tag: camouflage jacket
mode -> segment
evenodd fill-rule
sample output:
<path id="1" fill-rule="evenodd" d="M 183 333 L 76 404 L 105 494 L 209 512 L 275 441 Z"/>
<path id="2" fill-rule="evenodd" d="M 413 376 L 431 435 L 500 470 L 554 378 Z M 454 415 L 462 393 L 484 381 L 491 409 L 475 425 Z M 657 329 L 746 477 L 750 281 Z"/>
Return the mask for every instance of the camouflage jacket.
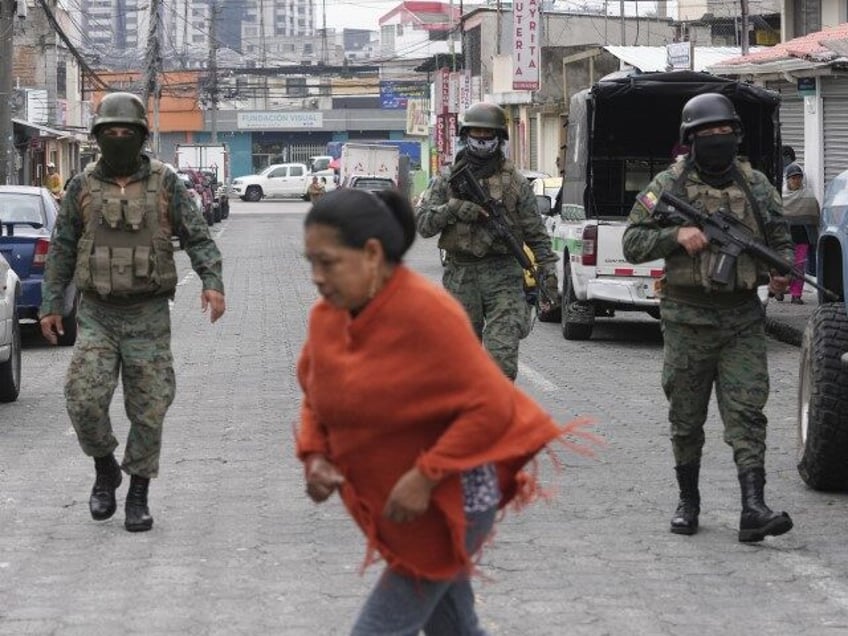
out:
<path id="1" fill-rule="evenodd" d="M 638 263 L 659 258 L 665 258 L 667 270 L 672 267 L 690 272 L 696 271 L 692 278 L 697 279 L 702 276 L 697 272 L 706 253 L 689 257 L 677 241 L 678 226 L 659 223 L 642 201 L 657 199 L 661 191 L 672 191 L 683 165 L 679 163 L 658 175 L 638 196 L 632 208 L 623 240 L 624 254 L 628 261 Z M 780 195 L 763 174 L 750 168 L 749 163 L 737 160 L 737 168 L 747 179 L 750 191 L 757 204 L 758 210 L 751 211 L 743 194 L 740 205 L 742 209 L 732 209 L 736 215 L 757 214 L 763 222 L 765 237 L 761 236 L 758 222 L 749 223 L 753 234 L 765 242 L 786 260 L 792 261 L 793 249 L 789 232 L 782 214 L 782 203 Z M 689 171 L 678 195 L 695 204 L 705 196 L 714 202 L 722 200 L 732 188 L 742 190 L 733 183 L 723 188 L 709 188 L 694 169 Z M 737 266 L 740 270 L 756 268 L 759 273 L 760 283 L 767 282 L 769 268 L 759 263 L 747 263 L 753 259 L 746 254 L 741 254 Z M 703 292 L 715 301 L 718 289 L 693 290 L 693 299 Z M 739 197 L 738 192 L 735 199 L 731 195 L 731 209 Z M 756 284 L 735 289 L 744 292 L 745 288 L 752 289 Z M 709 192 L 709 195 L 698 195 L 697 192 Z M 702 281 L 706 287 L 709 281 Z"/>
<path id="2" fill-rule="evenodd" d="M 482 222 L 459 222 L 448 208 L 448 201 L 456 195 L 452 192 L 448 176 L 444 175 L 436 178 L 422 196 L 416 211 L 417 228 L 422 237 L 428 238 L 439 234 L 439 247 L 450 253 L 480 258 L 491 255 L 506 255 L 511 253 L 502 241 L 495 239 Z M 533 252 L 537 264 L 542 268 L 554 266 L 557 262 L 557 256 L 552 252 L 550 238 L 545 229 L 537 207 L 535 196 L 527 179 L 517 171 L 511 161 L 505 160 L 500 171 L 494 175 L 481 181 L 483 188 L 494 198 L 503 202 L 505 210 L 505 219 L 519 243 L 525 243 Z"/>
<path id="3" fill-rule="evenodd" d="M 68 186 L 51 238 L 42 285 L 42 302 L 39 315 L 60 314 L 64 312 L 64 291 L 74 277 L 77 257 L 77 245 L 84 232 L 89 212 L 89 196 L 85 182 L 85 174 L 79 174 L 72 179 Z M 192 267 L 201 279 L 203 288 L 223 292 L 222 267 L 222 257 L 210 234 L 205 220 L 189 197 L 184 185 L 172 170 L 166 168 L 159 199 L 160 205 L 166 207 L 174 234 L 180 238 L 189 257 Z M 150 177 L 150 160 L 143 156 L 141 168 L 130 177 L 130 182 L 145 180 Z M 110 177 L 105 176 L 98 162 L 90 176 L 101 181 L 115 183 Z"/>

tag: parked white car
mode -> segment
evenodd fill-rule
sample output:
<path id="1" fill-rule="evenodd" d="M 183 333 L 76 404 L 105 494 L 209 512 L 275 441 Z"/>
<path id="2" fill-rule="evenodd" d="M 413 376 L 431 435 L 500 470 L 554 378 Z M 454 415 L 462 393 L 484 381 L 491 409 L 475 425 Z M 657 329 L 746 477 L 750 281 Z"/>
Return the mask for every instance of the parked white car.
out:
<path id="1" fill-rule="evenodd" d="M 251 175 L 235 178 L 232 183 L 232 193 L 245 201 L 257 202 L 264 198 L 300 198 L 307 199 L 307 188 L 313 177 L 305 164 L 299 163 L 287 163 L 283 164 L 272 164 L 256 175 Z M 324 185 L 327 192 L 336 188 L 332 177 L 327 177 Z"/>
<path id="2" fill-rule="evenodd" d="M 21 291 L 19 278 L 2 255 L 0 255 L 0 402 L 11 402 L 17 399 L 20 391 L 21 373 L 21 341 L 20 326 L 17 309 L 17 299 Z"/>

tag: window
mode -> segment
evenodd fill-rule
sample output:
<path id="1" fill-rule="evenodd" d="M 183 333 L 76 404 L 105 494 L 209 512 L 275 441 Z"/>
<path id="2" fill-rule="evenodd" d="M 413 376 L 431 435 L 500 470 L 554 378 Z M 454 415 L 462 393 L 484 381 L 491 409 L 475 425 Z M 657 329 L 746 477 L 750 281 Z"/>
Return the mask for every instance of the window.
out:
<path id="1" fill-rule="evenodd" d="M 57 63 L 56 78 L 57 97 L 64 100 L 67 96 L 67 77 L 66 62 L 62 60 Z"/>
<path id="2" fill-rule="evenodd" d="M 795 0 L 792 6 L 794 34 L 791 37 L 800 37 L 821 30 L 821 0 Z"/>
<path id="3" fill-rule="evenodd" d="M 297 177 L 305 175 L 304 169 L 300 166 L 291 166 L 289 169 L 289 176 L 293 177 Z"/>
<path id="4" fill-rule="evenodd" d="M 267 174 L 268 178 L 275 178 L 286 177 L 288 168 L 284 166 L 272 170 L 268 175 Z"/>

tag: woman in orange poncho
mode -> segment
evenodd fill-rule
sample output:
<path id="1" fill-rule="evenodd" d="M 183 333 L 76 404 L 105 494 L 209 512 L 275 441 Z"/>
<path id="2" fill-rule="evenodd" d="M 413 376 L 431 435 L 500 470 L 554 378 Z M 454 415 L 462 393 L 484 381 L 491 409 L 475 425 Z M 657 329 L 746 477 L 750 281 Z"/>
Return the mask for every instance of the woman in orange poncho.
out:
<path id="1" fill-rule="evenodd" d="M 305 467 L 307 492 L 316 503 L 326 500 L 336 489 L 369 542 L 367 564 L 380 555 L 388 564 L 351 632 L 356 635 L 399 634 L 484 634 L 477 620 L 470 581 L 471 559 L 491 530 L 497 509 L 512 501 L 527 503 L 536 493 L 535 480 L 520 469 L 549 443 L 569 432 L 580 435 L 579 423 L 562 428 L 503 375 L 478 341 L 461 306 L 449 294 L 400 263 L 415 237 L 414 215 L 408 201 L 397 193 L 339 190 L 327 194 L 310 209 L 305 221 L 305 249 L 313 280 L 322 298 L 310 312 L 308 335 L 297 368 L 304 395 L 296 450 Z"/>

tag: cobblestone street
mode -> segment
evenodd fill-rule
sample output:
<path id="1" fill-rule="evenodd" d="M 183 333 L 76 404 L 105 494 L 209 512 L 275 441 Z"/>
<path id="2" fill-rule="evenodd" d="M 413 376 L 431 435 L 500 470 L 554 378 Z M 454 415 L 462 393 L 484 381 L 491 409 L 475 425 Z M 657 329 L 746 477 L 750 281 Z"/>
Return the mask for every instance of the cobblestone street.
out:
<path id="1" fill-rule="evenodd" d="M 94 476 L 93 462 L 82 454 L 65 411 L 62 386 L 71 351 L 45 345 L 33 330 L 25 334 L 20 400 L 0 407 L 0 635 L 319 635 L 346 634 L 380 568 L 359 572 L 366 544 L 336 497 L 318 507 L 307 498 L 292 439 L 301 396 L 293 370 L 305 332 L 308 309 L 316 297 L 301 250 L 304 203 L 235 203 L 231 216 L 212 231 L 223 253 L 228 312 L 215 326 L 200 312 L 200 283 L 180 253 L 181 282 L 172 310 L 177 396 L 166 420 L 160 477 L 150 484 L 150 508 L 156 523 L 150 533 L 130 534 L 122 526 L 127 479 L 119 491 L 119 511 L 109 522 L 92 521 L 87 502 Z M 701 532 L 691 537 L 669 534 L 668 524 L 677 496 L 660 373 L 663 346 L 658 322 L 644 315 L 626 315 L 599 322 L 591 341 L 565 342 L 558 325 L 537 323 L 522 347 L 519 383 L 562 423 L 578 415 L 591 416 L 607 444 L 594 460 L 563 454 L 564 470 L 557 474 L 541 455 L 540 470 L 553 498 L 503 520 L 480 565 L 487 578 L 477 582 L 480 619 L 493 635 L 729 635 L 844 634 L 848 629 L 848 592 L 845 496 L 810 491 L 797 474 L 795 417 L 799 348 L 773 338 L 769 344 L 771 382 L 766 499 L 773 509 L 789 511 L 796 525 L 791 533 L 753 545 L 737 543 L 740 499 L 736 474 L 714 402 L 711 406 L 702 474 Z M 436 280 L 442 275 L 435 240 L 418 240 L 408 264 Z M 111 413 L 121 442 L 128 427 L 119 389 Z M 783 309 L 768 307 L 772 319 Z"/>

